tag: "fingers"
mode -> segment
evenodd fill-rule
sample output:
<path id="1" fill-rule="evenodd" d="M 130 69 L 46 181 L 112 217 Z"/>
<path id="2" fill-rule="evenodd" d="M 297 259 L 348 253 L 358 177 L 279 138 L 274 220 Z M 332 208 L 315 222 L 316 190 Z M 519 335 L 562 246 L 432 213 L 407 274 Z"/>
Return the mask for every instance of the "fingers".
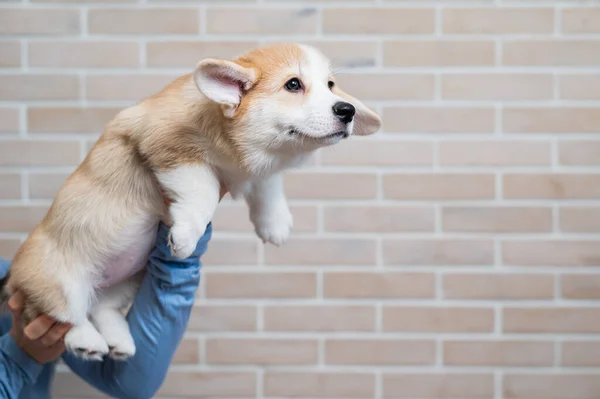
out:
<path id="1" fill-rule="evenodd" d="M 56 321 L 45 315 L 43 315 L 38 317 L 30 323 L 25 327 L 24 332 L 27 338 L 31 340 L 36 340 L 44 335 L 52 328 Z"/>
<path id="2" fill-rule="evenodd" d="M 49 347 L 62 342 L 62 339 L 69 330 L 71 326 L 67 324 L 56 322 L 52 327 L 45 335 L 41 337 L 40 342 L 45 346 Z"/>
<path id="3" fill-rule="evenodd" d="M 13 313 L 20 313 L 23 311 L 25 302 L 25 298 L 24 294 L 20 291 L 18 291 L 14 294 L 13 294 L 9 300 L 8 305 L 10 309 Z"/>

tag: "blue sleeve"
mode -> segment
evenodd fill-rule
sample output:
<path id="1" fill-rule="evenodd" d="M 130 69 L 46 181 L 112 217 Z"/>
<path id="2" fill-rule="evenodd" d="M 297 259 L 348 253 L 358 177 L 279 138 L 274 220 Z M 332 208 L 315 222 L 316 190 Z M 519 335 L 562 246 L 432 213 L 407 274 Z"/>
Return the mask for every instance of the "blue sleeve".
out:
<path id="1" fill-rule="evenodd" d="M 163 383 L 175 352 L 186 329 L 200 279 L 200 258 L 205 252 L 212 233 L 211 223 L 208 225 L 193 254 L 183 261 L 171 256 L 167 243 L 168 229 L 162 222 L 159 226 L 156 246 L 150 254 L 147 272 L 127 317 L 132 336 L 136 345 L 136 355 L 125 361 L 117 361 L 107 358 L 101 362 L 84 361 L 68 353 L 63 354 L 63 359 L 72 370 L 90 384 L 106 394 L 120 398 L 152 398 Z"/>
<path id="2" fill-rule="evenodd" d="M 24 386 L 35 383 L 39 375 L 43 368 L 43 365 L 39 364 L 18 346 L 8 331 L 1 331 L 0 342 L 0 398 L 4 398 L 11 399 L 18 398 L 20 393 Z M 0 259 L 0 279 L 6 276 L 10 265 L 8 261 Z"/>

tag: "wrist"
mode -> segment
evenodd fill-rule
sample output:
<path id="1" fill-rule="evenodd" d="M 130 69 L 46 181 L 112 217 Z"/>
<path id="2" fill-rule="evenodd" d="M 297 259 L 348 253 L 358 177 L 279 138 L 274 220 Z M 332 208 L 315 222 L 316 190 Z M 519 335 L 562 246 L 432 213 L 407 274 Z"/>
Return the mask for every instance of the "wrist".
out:
<path id="1" fill-rule="evenodd" d="M 14 337 L 11 329 L 11 333 L 0 336 L 0 349 L 18 368 L 22 373 L 29 384 L 35 383 L 44 366 L 36 360 L 18 343 L 18 339 Z"/>

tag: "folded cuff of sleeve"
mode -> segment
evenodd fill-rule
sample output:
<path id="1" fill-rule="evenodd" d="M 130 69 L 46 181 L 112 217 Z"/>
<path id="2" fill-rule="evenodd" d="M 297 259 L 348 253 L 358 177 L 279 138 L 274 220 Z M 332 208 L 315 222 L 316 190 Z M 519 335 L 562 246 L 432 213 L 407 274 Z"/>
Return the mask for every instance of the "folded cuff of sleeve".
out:
<path id="1" fill-rule="evenodd" d="M 0 337 L 0 350 L 10 359 L 11 359 L 21 372 L 28 384 L 32 384 L 36 381 L 44 366 L 31 357 L 22 349 L 16 343 L 11 335 L 7 333 L 4 336 Z"/>

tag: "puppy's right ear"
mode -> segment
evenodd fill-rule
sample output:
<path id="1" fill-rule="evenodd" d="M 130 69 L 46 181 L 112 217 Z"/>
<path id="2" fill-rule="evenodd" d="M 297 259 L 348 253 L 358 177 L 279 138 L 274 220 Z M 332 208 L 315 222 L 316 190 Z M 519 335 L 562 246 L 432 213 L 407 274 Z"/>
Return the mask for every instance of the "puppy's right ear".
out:
<path id="1" fill-rule="evenodd" d="M 244 92 L 252 87 L 256 82 L 258 77 L 256 71 L 252 68 L 245 67 L 233 61 L 213 59 L 206 59 L 199 62 L 194 73 L 194 79 L 197 86 L 204 95 L 213 101 L 223 105 L 233 114 L 241 102 L 241 98 Z"/>

